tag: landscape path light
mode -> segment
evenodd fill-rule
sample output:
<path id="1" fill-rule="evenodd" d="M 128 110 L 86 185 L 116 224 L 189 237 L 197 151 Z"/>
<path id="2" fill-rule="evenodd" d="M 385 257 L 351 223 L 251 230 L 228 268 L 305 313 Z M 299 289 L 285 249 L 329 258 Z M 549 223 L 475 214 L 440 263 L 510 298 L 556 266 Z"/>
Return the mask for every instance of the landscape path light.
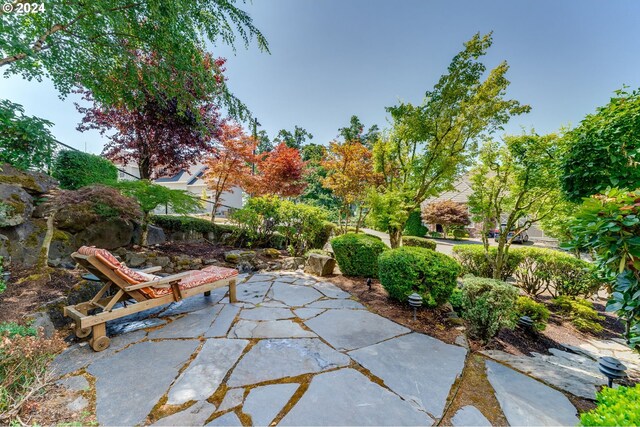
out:
<path id="1" fill-rule="evenodd" d="M 627 367 L 623 364 L 616 358 L 607 356 L 608 357 L 603 357 L 598 360 L 599 368 L 600 372 L 606 376 L 608 380 L 608 387 L 611 388 L 614 380 L 620 379 L 626 376 L 625 372 Z"/>
<path id="2" fill-rule="evenodd" d="M 409 295 L 408 300 L 409 305 L 413 308 L 413 320 L 416 321 L 416 316 L 417 308 L 418 308 L 422 306 L 422 298 L 419 294 L 415 293 Z"/>

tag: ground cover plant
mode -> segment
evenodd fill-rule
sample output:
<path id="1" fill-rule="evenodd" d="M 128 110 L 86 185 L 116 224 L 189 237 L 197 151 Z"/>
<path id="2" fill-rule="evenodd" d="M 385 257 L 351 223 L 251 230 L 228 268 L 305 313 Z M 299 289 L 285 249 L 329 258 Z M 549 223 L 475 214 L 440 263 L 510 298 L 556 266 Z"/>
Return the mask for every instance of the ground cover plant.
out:
<path id="1" fill-rule="evenodd" d="M 597 408 L 580 415 L 580 426 L 635 426 L 640 425 L 640 384 L 637 384 L 633 387 L 629 387 L 621 386 L 615 389 L 606 387 L 597 393 Z"/>

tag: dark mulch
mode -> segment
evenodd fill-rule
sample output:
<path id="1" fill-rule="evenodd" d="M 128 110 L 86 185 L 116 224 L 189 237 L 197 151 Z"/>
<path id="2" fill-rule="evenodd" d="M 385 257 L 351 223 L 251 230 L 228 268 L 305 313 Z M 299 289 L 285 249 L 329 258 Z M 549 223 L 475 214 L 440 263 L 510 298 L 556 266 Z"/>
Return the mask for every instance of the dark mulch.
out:
<path id="1" fill-rule="evenodd" d="M 406 305 L 390 299 L 386 291 L 377 280 L 372 280 L 372 286 L 370 291 L 364 278 L 346 277 L 339 274 L 325 278 L 356 297 L 373 312 L 392 320 L 410 329 L 427 334 L 448 343 L 453 343 L 456 337 L 462 333 L 447 323 L 446 311 L 436 309 L 432 310 L 422 309 L 417 311 L 417 320 L 413 321 L 413 311 Z"/>

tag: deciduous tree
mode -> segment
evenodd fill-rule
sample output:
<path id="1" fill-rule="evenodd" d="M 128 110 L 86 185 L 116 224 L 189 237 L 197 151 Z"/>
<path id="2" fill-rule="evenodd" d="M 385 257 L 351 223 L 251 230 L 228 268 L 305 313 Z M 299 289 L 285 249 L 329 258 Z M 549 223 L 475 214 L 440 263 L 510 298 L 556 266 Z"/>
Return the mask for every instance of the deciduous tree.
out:
<path id="1" fill-rule="evenodd" d="M 256 144 L 253 138 L 245 134 L 241 126 L 234 123 L 223 124 L 217 138 L 218 142 L 205 162 L 207 169 L 205 177 L 208 187 L 213 193 L 213 202 L 212 221 L 215 217 L 215 213 L 221 203 L 222 194 L 237 186 L 244 187 L 251 175 L 250 163 L 254 161 L 254 152 Z"/>
<path id="2" fill-rule="evenodd" d="M 422 217 L 425 223 L 432 224 L 440 224 L 443 229 L 443 234 L 446 239 L 448 231 L 451 227 L 458 226 L 467 226 L 470 222 L 468 210 L 466 205 L 449 200 L 443 200 L 441 201 L 437 201 L 427 204 L 422 210 Z"/>
<path id="3" fill-rule="evenodd" d="M 293 131 L 289 131 L 285 129 L 280 130 L 276 137 L 272 140 L 274 144 L 280 144 L 284 143 L 287 147 L 294 148 L 300 150 L 308 139 L 313 139 L 313 135 L 305 129 L 296 125 Z"/>
<path id="4" fill-rule="evenodd" d="M 364 131 L 365 127 L 357 115 L 353 115 L 350 119 L 350 123 L 348 127 L 339 128 L 339 135 L 346 141 L 356 141 L 361 143 L 370 150 L 377 139 L 378 139 L 380 131 L 377 125 L 372 125 L 367 132 Z"/>
<path id="5" fill-rule="evenodd" d="M 431 91 L 427 91 L 424 102 L 417 107 L 407 102 L 388 108 L 393 122 L 393 129 L 384 135 L 374 146 L 374 161 L 376 170 L 385 176 L 384 186 L 371 194 L 370 202 L 376 227 L 388 230 L 392 247 L 399 247 L 406 221 L 411 213 L 426 199 L 450 188 L 452 182 L 460 176 L 469 164 L 478 141 L 498 130 L 514 115 L 527 112 L 530 107 L 520 105 L 519 101 L 504 99 L 509 82 L 505 77 L 508 67 L 505 61 L 485 75 L 486 67 L 480 60 L 486 53 L 492 42 L 491 34 L 481 36 L 477 33 L 453 59 L 446 74 L 442 76 Z"/>
<path id="6" fill-rule="evenodd" d="M 302 160 L 301 155 L 299 150 L 287 146 L 281 142 L 274 150 L 256 160 L 257 170 L 257 174 L 245 184 L 245 190 L 252 195 L 277 195 L 283 197 L 295 197 L 300 195 L 306 187 L 305 176 L 305 169 L 306 163 Z"/>

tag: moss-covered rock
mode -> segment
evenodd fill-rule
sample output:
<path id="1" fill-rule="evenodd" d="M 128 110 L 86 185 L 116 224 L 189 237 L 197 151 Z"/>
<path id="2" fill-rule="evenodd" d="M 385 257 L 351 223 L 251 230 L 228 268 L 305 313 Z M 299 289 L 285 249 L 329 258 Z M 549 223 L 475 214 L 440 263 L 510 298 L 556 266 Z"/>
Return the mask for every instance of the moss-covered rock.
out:
<path id="1" fill-rule="evenodd" d="M 130 244 L 132 240 L 134 227 L 132 223 L 116 218 L 98 222 L 86 228 L 75 235 L 75 242 L 77 246 L 87 245 L 88 246 L 94 246 L 106 249 L 115 249 L 119 247 L 126 246 Z"/>
<path id="2" fill-rule="evenodd" d="M 6 184 L 18 186 L 22 188 L 31 195 L 39 196 L 51 190 L 57 186 L 57 181 L 49 175 L 40 172 L 24 171 L 15 168 L 8 164 L 4 163 L 0 165 L 0 184 Z"/>
<path id="3" fill-rule="evenodd" d="M 20 187 L 16 185 L 0 184 L 0 228 L 5 227 L 13 227 L 23 223 L 29 219 L 34 209 L 33 200 L 32 196 Z"/>

